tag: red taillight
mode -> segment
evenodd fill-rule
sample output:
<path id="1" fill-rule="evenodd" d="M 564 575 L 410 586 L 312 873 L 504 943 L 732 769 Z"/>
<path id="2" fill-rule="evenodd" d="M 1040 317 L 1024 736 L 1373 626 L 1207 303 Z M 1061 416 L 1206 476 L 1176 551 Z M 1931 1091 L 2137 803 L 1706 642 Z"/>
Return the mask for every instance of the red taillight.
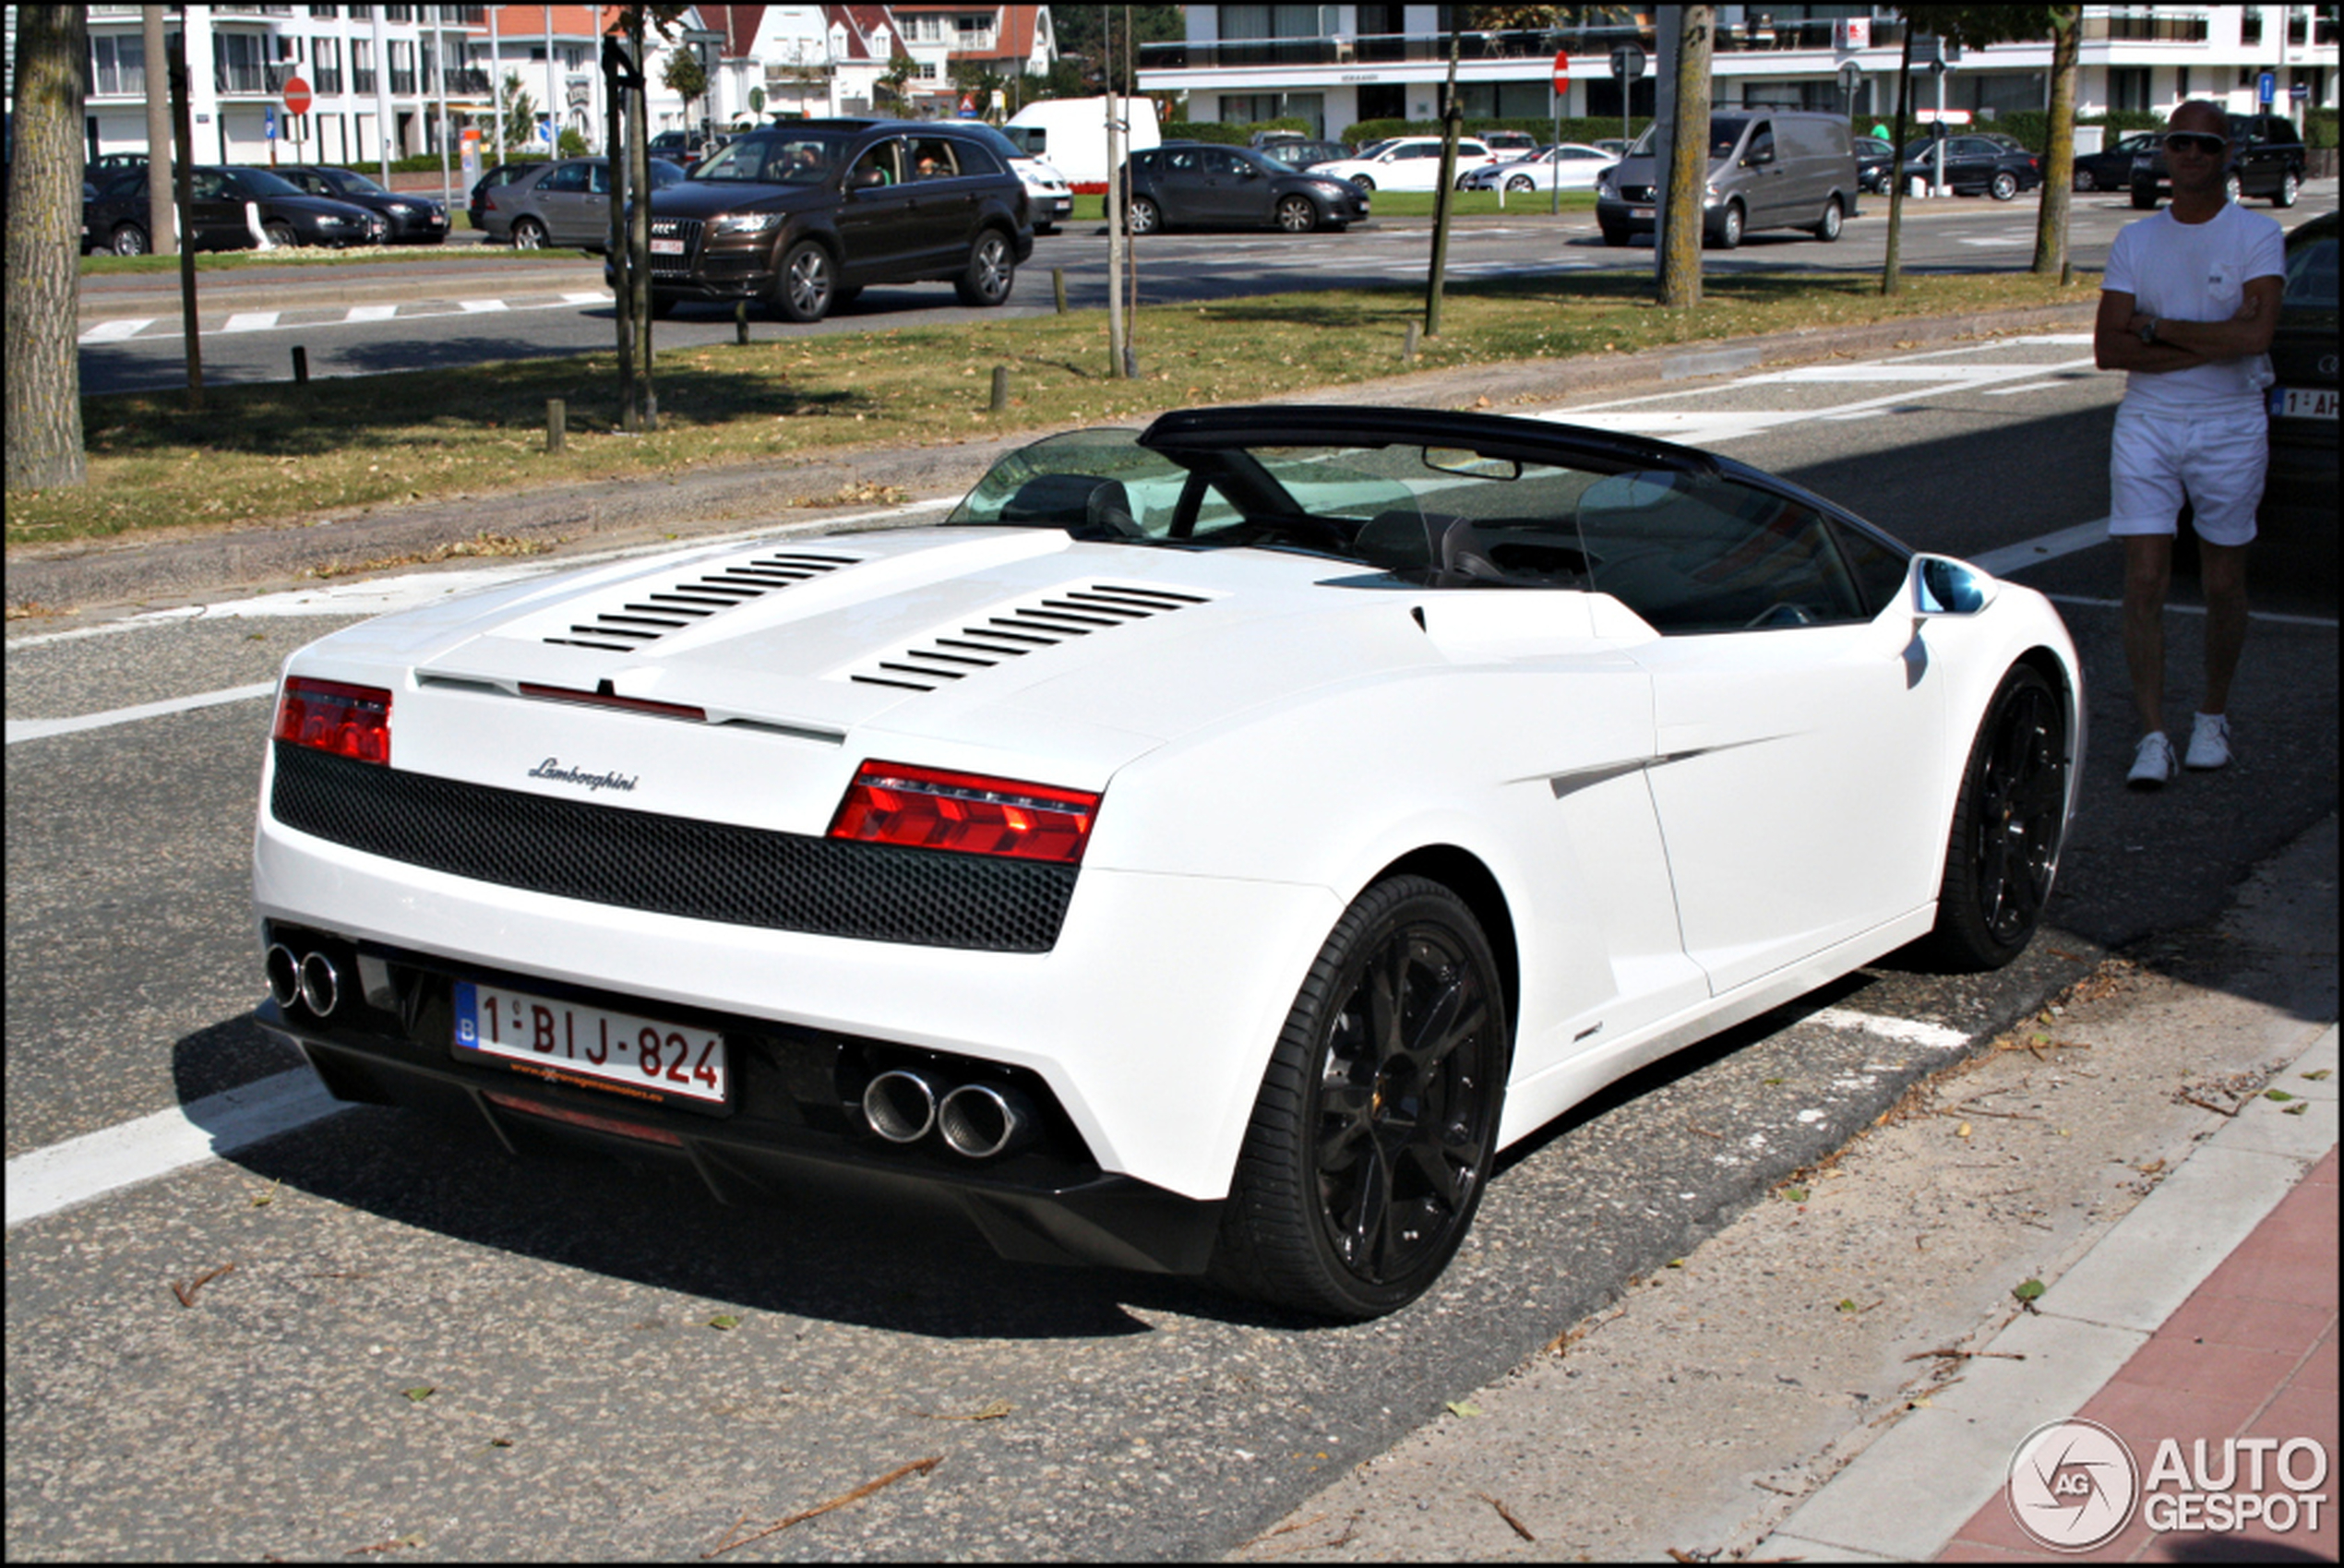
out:
<path id="1" fill-rule="evenodd" d="M 288 677 L 281 693 L 272 733 L 273 738 L 365 761 L 388 765 L 390 760 L 390 693 L 386 690 L 305 677 Z"/>
<path id="2" fill-rule="evenodd" d="M 830 837 L 1073 865 L 1081 861 L 1100 797 L 1097 794 L 961 772 L 872 761 L 863 764 L 830 827 Z"/>

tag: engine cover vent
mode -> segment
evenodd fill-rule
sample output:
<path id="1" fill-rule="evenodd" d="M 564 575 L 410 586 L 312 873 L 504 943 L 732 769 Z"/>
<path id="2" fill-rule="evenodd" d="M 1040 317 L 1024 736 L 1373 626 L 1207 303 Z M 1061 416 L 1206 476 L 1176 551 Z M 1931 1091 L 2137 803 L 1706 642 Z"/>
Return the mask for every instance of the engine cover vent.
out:
<path id="1" fill-rule="evenodd" d="M 859 562 L 859 557 L 791 551 L 778 551 L 657 589 L 636 593 L 626 602 L 567 628 L 567 635 L 547 635 L 544 642 L 624 652 L 636 651 L 730 608 Z"/>
<path id="2" fill-rule="evenodd" d="M 1088 587 L 1051 591 L 873 660 L 849 673 L 852 681 L 928 692 L 1013 659 L 1209 601 L 1202 596 L 1153 588 L 1093 583 Z"/>

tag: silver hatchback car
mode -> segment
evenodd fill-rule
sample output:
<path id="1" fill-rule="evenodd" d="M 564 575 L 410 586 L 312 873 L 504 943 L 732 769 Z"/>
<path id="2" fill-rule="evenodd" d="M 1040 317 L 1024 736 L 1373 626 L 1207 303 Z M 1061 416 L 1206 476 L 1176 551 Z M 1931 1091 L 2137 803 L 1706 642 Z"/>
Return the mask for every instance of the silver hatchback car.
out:
<path id="1" fill-rule="evenodd" d="M 489 239 L 526 250 L 558 245 L 599 252 L 608 247 L 612 186 L 608 159 L 596 157 L 558 160 L 485 193 L 482 224 Z M 656 157 L 649 162 L 652 184 L 654 190 L 684 180 L 684 170 Z"/>

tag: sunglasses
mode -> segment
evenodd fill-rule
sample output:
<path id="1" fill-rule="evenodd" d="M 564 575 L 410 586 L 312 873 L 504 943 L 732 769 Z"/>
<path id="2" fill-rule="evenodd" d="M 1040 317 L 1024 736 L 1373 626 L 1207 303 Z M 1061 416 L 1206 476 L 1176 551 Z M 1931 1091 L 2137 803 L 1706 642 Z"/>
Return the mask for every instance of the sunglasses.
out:
<path id="1" fill-rule="evenodd" d="M 2226 138 L 2217 135 L 2203 133 L 2172 133 L 2162 138 L 2162 145 L 2169 153 L 2194 151 L 2218 157 L 2226 150 L 2228 144 Z"/>

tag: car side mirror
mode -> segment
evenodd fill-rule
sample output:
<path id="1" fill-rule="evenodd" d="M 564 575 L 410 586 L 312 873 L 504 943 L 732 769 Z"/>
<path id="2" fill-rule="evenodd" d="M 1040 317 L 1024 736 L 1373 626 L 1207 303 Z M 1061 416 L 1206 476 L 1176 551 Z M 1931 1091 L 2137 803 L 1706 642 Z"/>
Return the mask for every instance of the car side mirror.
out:
<path id="1" fill-rule="evenodd" d="M 1240 178 L 1250 180 L 1262 178 L 1262 171 L 1250 164 L 1240 165 Z"/>
<path id="2" fill-rule="evenodd" d="M 1991 602 L 1993 579 L 1976 568 L 1951 557 L 1923 554 L 1914 557 L 1907 580 L 1916 616 L 1975 615 Z"/>

